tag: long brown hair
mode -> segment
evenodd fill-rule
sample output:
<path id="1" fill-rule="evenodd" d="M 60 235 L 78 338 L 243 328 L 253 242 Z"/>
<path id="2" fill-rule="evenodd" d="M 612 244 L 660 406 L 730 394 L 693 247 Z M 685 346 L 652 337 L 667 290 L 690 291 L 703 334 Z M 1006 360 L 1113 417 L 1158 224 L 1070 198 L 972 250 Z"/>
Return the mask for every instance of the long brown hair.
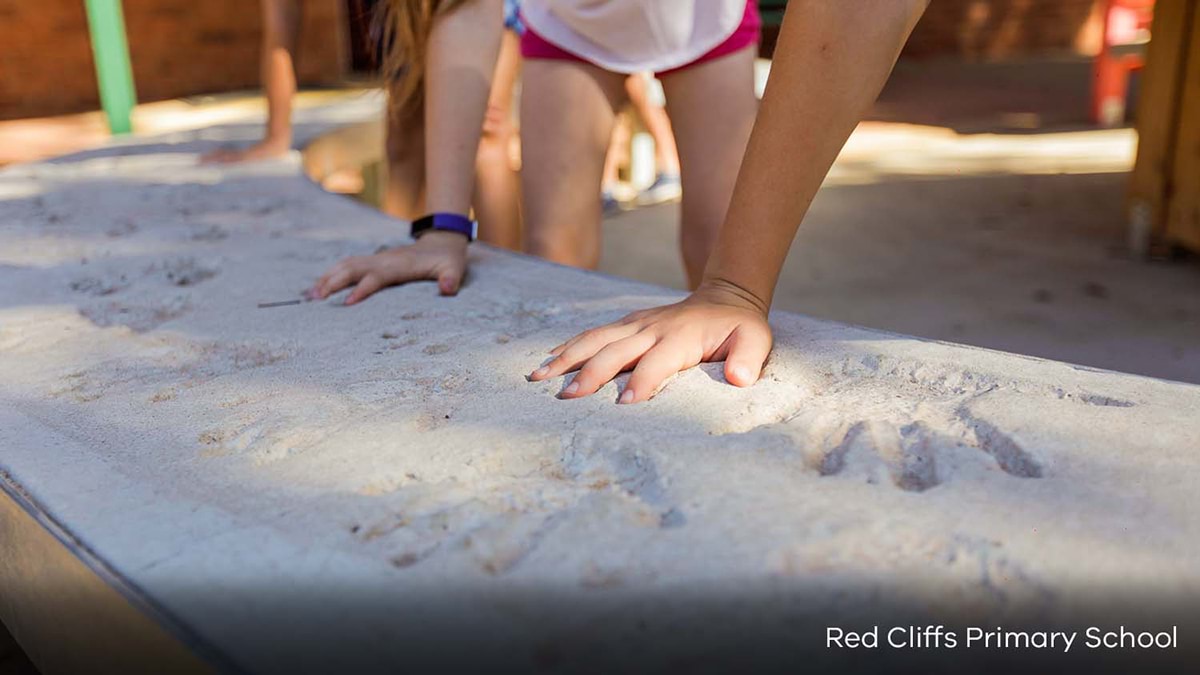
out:
<path id="1" fill-rule="evenodd" d="M 421 114 L 424 97 L 424 78 L 429 34 L 436 16 L 453 10 L 469 0 L 387 0 L 378 4 L 374 20 L 376 32 L 383 46 L 383 56 L 380 70 L 386 86 L 389 90 L 389 109 L 392 114 L 408 116 Z"/>

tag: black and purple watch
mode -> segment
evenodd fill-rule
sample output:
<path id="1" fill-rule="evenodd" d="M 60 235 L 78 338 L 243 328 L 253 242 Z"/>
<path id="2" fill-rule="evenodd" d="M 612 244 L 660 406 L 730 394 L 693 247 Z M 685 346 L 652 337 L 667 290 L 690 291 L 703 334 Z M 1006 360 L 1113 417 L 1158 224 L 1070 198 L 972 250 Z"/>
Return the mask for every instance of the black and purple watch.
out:
<path id="1" fill-rule="evenodd" d="M 432 230 L 454 232 L 464 235 L 470 243 L 477 238 L 478 223 L 463 215 L 451 213 L 433 213 L 414 220 L 411 225 L 411 236 L 416 239 L 426 232 Z"/>

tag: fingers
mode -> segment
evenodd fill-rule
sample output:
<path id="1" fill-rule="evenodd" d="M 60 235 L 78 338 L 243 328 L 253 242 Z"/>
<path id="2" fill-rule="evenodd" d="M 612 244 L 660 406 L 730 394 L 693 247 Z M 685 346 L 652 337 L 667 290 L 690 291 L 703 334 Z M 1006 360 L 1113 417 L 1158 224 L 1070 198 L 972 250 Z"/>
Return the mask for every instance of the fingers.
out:
<path id="1" fill-rule="evenodd" d="M 350 266 L 343 263 L 335 267 L 319 285 L 315 290 L 315 294 L 318 299 L 325 299 L 330 295 L 339 291 L 353 284 L 358 278 L 354 269 Z"/>
<path id="2" fill-rule="evenodd" d="M 562 392 L 562 398 L 577 398 L 591 395 L 619 374 L 637 362 L 639 358 L 654 346 L 657 340 L 655 335 L 647 331 L 643 331 L 629 337 L 613 342 L 600 350 L 583 365 L 578 374 Z"/>
<path id="3" fill-rule="evenodd" d="M 678 372 L 696 364 L 686 362 L 685 354 L 689 351 L 676 342 L 659 342 L 657 346 L 647 352 L 638 363 L 619 399 L 618 403 L 625 404 L 643 402 L 652 397 L 665 380 Z"/>
<path id="4" fill-rule="evenodd" d="M 637 333 L 639 329 L 633 325 L 611 324 L 600 328 L 590 330 L 579 336 L 567 346 L 551 361 L 533 372 L 530 376 L 530 380 L 537 381 L 552 378 L 576 369 L 608 345 Z"/>
<path id="5" fill-rule="evenodd" d="M 739 387 L 747 387 L 753 385 L 759 379 L 764 364 L 772 348 L 772 336 L 769 327 L 742 323 L 729 338 L 728 352 L 725 363 L 725 376 L 727 381 Z"/>
<path id="6" fill-rule="evenodd" d="M 607 326 L 603 326 L 594 329 L 590 329 L 577 335 L 565 342 L 560 344 L 550 351 L 550 356 L 557 356 L 581 340 L 591 335 L 597 330 L 608 327 Z"/>
<path id="7" fill-rule="evenodd" d="M 557 356 L 581 341 L 594 337 L 598 331 L 602 331 L 619 324 L 608 324 L 587 330 L 575 336 L 551 350 L 550 355 Z"/>
<path id="8" fill-rule="evenodd" d="M 379 275 L 375 273 L 366 273 L 359 281 L 353 290 L 345 300 L 345 305 L 353 305 L 365 299 L 385 286 L 384 279 Z"/>
<path id="9" fill-rule="evenodd" d="M 553 356 L 557 356 L 565 350 L 581 340 L 591 335 L 594 331 L 609 327 L 610 326 L 604 326 L 599 328 L 586 331 L 555 347 L 549 353 Z M 648 309 L 646 310 L 638 310 L 627 315 L 615 323 L 610 325 L 616 326 L 621 325 L 637 324 L 639 328 L 642 324 L 638 323 L 653 311 Z"/>
<path id="10" fill-rule="evenodd" d="M 449 269 L 441 272 L 437 277 L 437 281 L 440 294 L 446 296 L 452 296 L 457 294 L 461 285 L 463 274 L 463 269 Z"/>
<path id="11" fill-rule="evenodd" d="M 337 273 L 342 267 L 341 262 L 332 268 L 319 278 L 305 294 L 305 297 L 310 300 L 324 299 L 322 292 L 324 287 L 333 275 Z"/>
<path id="12" fill-rule="evenodd" d="M 309 299 L 322 300 L 352 285 L 357 286 L 346 298 L 345 305 L 357 304 L 386 287 L 418 280 L 436 280 L 443 295 L 452 295 L 458 293 L 466 268 L 465 259 L 458 259 L 449 254 L 437 252 L 414 253 L 412 247 L 387 250 L 371 256 L 347 258 L 338 263 L 322 276 L 306 294 Z"/>
<path id="13" fill-rule="evenodd" d="M 209 153 L 201 157 L 200 164 L 234 164 L 246 161 L 254 157 L 253 147 L 249 148 L 220 148 Z"/>
<path id="14" fill-rule="evenodd" d="M 221 148 L 205 154 L 201 156 L 199 163 L 204 164 L 214 164 L 229 163 L 236 159 L 236 152 L 227 148 Z"/>
<path id="15" fill-rule="evenodd" d="M 557 356 L 565 350 L 577 342 L 591 331 L 586 331 L 559 345 L 552 349 L 549 353 L 552 356 Z"/>

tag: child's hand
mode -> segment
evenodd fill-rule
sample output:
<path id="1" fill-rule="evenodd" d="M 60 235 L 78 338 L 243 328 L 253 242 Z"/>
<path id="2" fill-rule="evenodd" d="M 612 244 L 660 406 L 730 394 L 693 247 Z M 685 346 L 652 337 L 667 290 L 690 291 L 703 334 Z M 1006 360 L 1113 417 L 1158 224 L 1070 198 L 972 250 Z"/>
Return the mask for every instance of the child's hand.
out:
<path id="1" fill-rule="evenodd" d="M 227 164 L 258 161 L 282 156 L 287 154 L 290 150 L 290 139 L 279 139 L 267 138 L 254 145 L 243 148 L 220 148 L 205 154 L 199 160 L 201 164 Z"/>
<path id="2" fill-rule="evenodd" d="M 620 403 L 642 402 L 653 396 L 664 380 L 678 372 L 705 362 L 725 360 L 725 378 L 731 383 L 745 388 L 756 382 L 772 346 L 772 335 L 766 319 L 766 305 L 733 286 L 714 282 L 703 284 L 688 298 L 676 304 L 632 313 L 618 322 L 587 331 L 550 351 L 556 358 L 532 373 L 529 379 L 540 382 L 577 369 L 579 373 L 560 395 L 564 398 L 577 398 L 592 394 L 618 374 L 632 368 L 633 372 L 619 399 Z"/>
<path id="3" fill-rule="evenodd" d="M 417 280 L 436 280 L 442 295 L 453 295 L 457 293 L 466 269 L 467 239 L 461 235 L 451 232 L 429 231 L 414 244 L 385 250 L 370 256 L 351 257 L 341 261 L 323 275 L 306 295 L 311 299 L 325 299 L 331 294 L 352 285 L 358 284 L 345 301 L 345 305 L 354 305 L 382 288 Z"/>

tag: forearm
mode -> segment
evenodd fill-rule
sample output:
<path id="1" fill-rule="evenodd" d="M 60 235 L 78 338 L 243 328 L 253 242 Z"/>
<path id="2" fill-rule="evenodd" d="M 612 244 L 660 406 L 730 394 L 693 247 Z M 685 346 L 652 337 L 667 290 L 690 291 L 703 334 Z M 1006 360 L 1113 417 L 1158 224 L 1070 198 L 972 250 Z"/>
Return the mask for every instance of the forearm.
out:
<path id="1" fill-rule="evenodd" d="M 927 4 L 927 0 L 791 0 L 782 28 L 771 75 L 718 242 L 706 268 L 704 284 L 732 291 L 766 311 L 771 303 L 776 282 L 794 235 L 838 153 L 883 86 L 900 51 Z"/>
<path id="2" fill-rule="evenodd" d="M 261 4 L 263 13 L 263 40 L 261 50 L 261 76 L 268 103 L 267 139 L 276 142 L 290 144 L 292 132 L 291 120 L 292 100 L 296 91 L 296 80 L 293 55 L 295 51 L 299 29 L 299 8 L 296 0 L 263 0 Z"/>
<path id="3" fill-rule="evenodd" d="M 436 18 L 429 38 L 425 77 L 425 109 L 427 204 L 431 212 L 468 213 L 475 176 L 475 161 L 503 31 L 502 1 L 498 0 L 474 0 Z"/>

